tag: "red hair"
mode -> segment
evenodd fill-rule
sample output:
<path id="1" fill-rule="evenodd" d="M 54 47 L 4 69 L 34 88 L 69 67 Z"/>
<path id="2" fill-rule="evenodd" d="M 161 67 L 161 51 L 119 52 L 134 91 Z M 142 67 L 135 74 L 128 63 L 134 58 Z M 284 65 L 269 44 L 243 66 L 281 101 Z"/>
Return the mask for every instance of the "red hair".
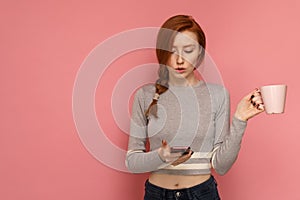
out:
<path id="1" fill-rule="evenodd" d="M 176 15 L 166 20 L 162 25 L 157 37 L 156 48 L 156 54 L 158 61 L 160 65 L 158 72 L 159 77 L 155 85 L 156 89 L 156 93 L 158 96 L 168 90 L 168 85 L 169 73 L 166 65 L 171 55 L 171 47 L 174 41 L 175 35 L 176 37 L 177 32 L 189 31 L 196 34 L 199 45 L 205 50 L 206 44 L 206 40 L 205 35 L 203 31 L 199 25 L 191 16 L 185 15 Z M 150 113 L 157 117 L 157 108 L 156 103 L 157 105 L 158 98 L 154 98 L 152 102 L 149 106 L 146 112 L 146 117 L 149 117 Z M 201 51 L 199 63 L 203 60 L 205 51 Z"/>

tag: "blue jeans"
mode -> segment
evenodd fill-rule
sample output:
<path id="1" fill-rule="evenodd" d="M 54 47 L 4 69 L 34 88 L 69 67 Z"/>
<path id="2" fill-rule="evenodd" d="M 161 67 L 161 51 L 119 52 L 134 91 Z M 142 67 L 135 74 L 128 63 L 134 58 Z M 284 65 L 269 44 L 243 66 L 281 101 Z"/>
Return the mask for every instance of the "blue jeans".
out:
<path id="1" fill-rule="evenodd" d="M 152 184 L 147 180 L 145 184 L 145 193 L 144 200 L 220 200 L 220 199 L 217 188 L 217 184 L 213 176 L 211 176 L 208 180 L 198 185 L 189 188 L 179 189 L 175 189 L 173 190 L 162 188 L 158 186 Z"/>

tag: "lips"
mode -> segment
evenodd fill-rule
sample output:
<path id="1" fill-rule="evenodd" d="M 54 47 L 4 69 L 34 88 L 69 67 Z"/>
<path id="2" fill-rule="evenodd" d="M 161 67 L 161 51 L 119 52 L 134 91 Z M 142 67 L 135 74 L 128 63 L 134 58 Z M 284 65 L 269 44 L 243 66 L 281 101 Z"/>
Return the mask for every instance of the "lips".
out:
<path id="1" fill-rule="evenodd" d="M 184 73 L 185 72 L 185 68 L 182 68 L 178 67 L 180 68 L 175 68 L 175 71 L 178 73 Z"/>

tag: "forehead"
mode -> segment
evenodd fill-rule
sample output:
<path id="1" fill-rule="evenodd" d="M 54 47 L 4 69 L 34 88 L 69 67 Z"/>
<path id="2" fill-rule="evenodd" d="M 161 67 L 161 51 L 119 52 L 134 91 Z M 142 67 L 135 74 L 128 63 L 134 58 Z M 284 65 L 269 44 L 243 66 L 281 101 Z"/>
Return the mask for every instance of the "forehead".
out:
<path id="1" fill-rule="evenodd" d="M 185 31 L 181 32 L 178 32 L 174 38 L 173 46 L 181 46 L 192 45 L 196 45 L 198 44 L 197 39 L 197 38 L 196 34 L 190 31 Z"/>

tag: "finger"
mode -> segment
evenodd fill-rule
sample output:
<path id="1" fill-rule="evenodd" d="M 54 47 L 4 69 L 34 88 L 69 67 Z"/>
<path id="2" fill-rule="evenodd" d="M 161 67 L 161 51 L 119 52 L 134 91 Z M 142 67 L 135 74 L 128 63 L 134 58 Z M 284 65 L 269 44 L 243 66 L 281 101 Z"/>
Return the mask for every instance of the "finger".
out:
<path id="1" fill-rule="evenodd" d="M 189 160 L 191 156 L 193 153 L 193 151 L 190 151 L 189 154 L 184 155 L 180 157 L 171 164 L 174 166 L 175 166 L 179 164 L 183 163 L 188 160 Z"/>
<path id="2" fill-rule="evenodd" d="M 182 153 L 170 153 L 169 157 L 172 158 L 177 158 L 182 157 Z"/>
<path id="3" fill-rule="evenodd" d="M 181 164 L 179 163 L 182 163 L 178 160 L 175 161 L 171 164 L 174 166 Z"/>
<path id="4" fill-rule="evenodd" d="M 257 105 L 254 101 L 254 103 L 251 103 L 251 108 L 254 112 L 255 113 L 261 113 L 259 112 L 264 111 L 264 104 L 262 103 L 257 103 Z"/>
<path id="5" fill-rule="evenodd" d="M 264 111 L 265 109 L 264 105 L 262 103 L 257 105 L 257 109 L 261 111 Z"/>
<path id="6" fill-rule="evenodd" d="M 258 105 L 262 104 L 264 103 L 260 100 L 256 100 L 258 101 L 251 101 L 250 103 L 255 107 L 260 106 Z"/>
<path id="7" fill-rule="evenodd" d="M 255 105 L 263 103 L 262 97 L 260 93 L 259 92 L 255 92 L 250 98 L 250 102 Z"/>
<path id="8" fill-rule="evenodd" d="M 251 107 L 254 108 L 259 109 L 257 110 L 261 110 L 264 109 L 264 105 L 262 101 L 259 100 L 254 102 L 253 101 L 249 102 L 251 103 Z"/>
<path id="9" fill-rule="evenodd" d="M 170 151 L 170 148 L 167 142 L 165 141 L 167 140 L 162 140 L 162 146 L 161 147 L 166 150 L 169 151 Z"/>
<path id="10" fill-rule="evenodd" d="M 186 161 L 187 160 L 189 159 L 187 158 L 181 157 L 179 158 L 172 163 L 173 166 L 175 166 L 180 164 Z"/>
<path id="11" fill-rule="evenodd" d="M 263 104 L 263 101 L 261 95 L 257 96 L 253 96 L 255 97 L 251 98 L 251 101 L 250 101 L 253 106 L 256 106 L 260 104 Z"/>
<path id="12" fill-rule="evenodd" d="M 254 96 L 251 100 L 255 102 L 258 101 L 262 101 L 262 98 L 259 94 L 258 96 Z"/>
<path id="13" fill-rule="evenodd" d="M 162 140 L 162 147 L 166 147 L 167 145 L 167 144 L 166 140 Z"/>
<path id="14" fill-rule="evenodd" d="M 260 95 L 260 90 L 257 88 L 255 89 L 246 95 L 245 98 L 246 99 L 251 101 L 253 97 L 254 98 L 256 96 Z"/>
<path id="15" fill-rule="evenodd" d="M 264 103 L 260 100 L 256 100 L 258 101 L 255 101 L 256 105 L 262 104 Z"/>
<path id="16" fill-rule="evenodd" d="M 192 150 L 188 150 L 190 151 L 186 154 L 184 155 L 192 156 L 193 152 L 194 153 Z"/>

